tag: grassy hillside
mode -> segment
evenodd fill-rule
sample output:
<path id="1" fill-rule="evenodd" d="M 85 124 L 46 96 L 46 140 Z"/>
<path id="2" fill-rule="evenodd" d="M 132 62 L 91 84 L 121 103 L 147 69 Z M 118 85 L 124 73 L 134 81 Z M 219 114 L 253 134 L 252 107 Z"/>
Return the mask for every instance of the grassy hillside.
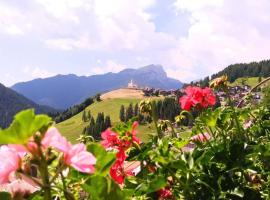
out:
<path id="1" fill-rule="evenodd" d="M 236 86 L 243 85 L 243 83 L 252 87 L 256 85 L 257 83 L 258 85 L 258 77 L 244 77 L 236 79 L 233 83 L 229 84 L 232 86 Z M 262 80 L 264 79 L 263 77 Z"/>
<path id="2" fill-rule="evenodd" d="M 134 99 L 107 99 L 100 102 L 96 102 L 86 108 L 86 111 L 90 110 L 92 115 L 96 117 L 99 112 L 103 112 L 105 116 L 106 115 L 110 115 L 112 123 L 114 124 L 118 122 L 119 122 L 119 113 L 121 105 L 127 106 L 131 103 L 135 104 L 140 102 L 141 99 L 136 99 L 132 98 Z M 56 127 L 60 130 L 62 134 L 66 136 L 70 141 L 74 142 L 79 136 L 82 132 L 84 127 L 89 124 L 87 123 L 89 122 L 83 122 L 82 119 L 82 112 L 78 114 L 67 120 L 56 125 Z M 152 125 L 149 125 L 145 126 L 140 126 L 139 129 L 140 134 L 139 136 L 143 141 L 147 140 L 148 136 L 144 133 L 147 132 L 151 132 L 153 129 Z"/>

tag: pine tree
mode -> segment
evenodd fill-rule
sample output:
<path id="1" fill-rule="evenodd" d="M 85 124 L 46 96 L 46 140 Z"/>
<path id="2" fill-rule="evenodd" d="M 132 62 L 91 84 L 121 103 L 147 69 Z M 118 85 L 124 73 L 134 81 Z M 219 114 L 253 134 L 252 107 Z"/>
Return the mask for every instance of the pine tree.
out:
<path id="1" fill-rule="evenodd" d="M 134 116 L 138 116 L 139 114 L 139 107 L 137 102 L 134 107 Z"/>
<path id="2" fill-rule="evenodd" d="M 87 114 L 87 121 L 90 121 L 91 117 L 91 111 L 89 110 Z"/>
<path id="3" fill-rule="evenodd" d="M 82 116 L 82 121 L 85 122 L 87 121 L 86 111 L 84 109 Z"/>
<path id="4" fill-rule="evenodd" d="M 96 125 L 95 127 L 95 121 L 93 117 L 91 117 L 88 130 L 88 135 L 94 136 L 92 135 L 94 135 L 96 131 L 95 129 Z"/>
<path id="5" fill-rule="evenodd" d="M 131 104 L 130 104 L 127 109 L 126 112 L 126 119 L 125 120 L 127 121 L 131 119 L 134 115 L 133 109 L 133 105 Z"/>
<path id="6" fill-rule="evenodd" d="M 105 129 L 104 117 L 104 113 L 98 113 L 96 120 L 95 129 L 95 134 L 94 132 L 93 137 L 97 140 L 98 140 L 102 137 L 100 136 L 101 134 Z"/>
<path id="7" fill-rule="evenodd" d="M 98 100 L 98 102 L 101 101 L 101 97 L 100 99 L 101 95 L 99 94 L 100 93 L 96 94 L 95 98 L 97 102 Z"/>
<path id="8" fill-rule="evenodd" d="M 111 121 L 110 116 L 106 116 L 105 119 L 104 126 L 105 130 L 110 127 L 111 127 Z"/>
<path id="9" fill-rule="evenodd" d="M 120 112 L 120 113 L 119 117 L 122 122 L 125 122 L 125 110 L 124 105 L 121 105 Z"/>

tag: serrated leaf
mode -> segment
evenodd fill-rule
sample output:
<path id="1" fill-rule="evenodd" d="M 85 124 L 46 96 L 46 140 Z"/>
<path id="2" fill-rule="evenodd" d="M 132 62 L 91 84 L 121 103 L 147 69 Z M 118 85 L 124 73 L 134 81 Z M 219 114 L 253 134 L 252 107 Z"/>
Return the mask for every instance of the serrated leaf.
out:
<path id="1" fill-rule="evenodd" d="M 95 166 L 96 172 L 97 173 L 98 173 L 105 176 L 106 175 L 108 174 L 111 166 L 112 166 L 116 159 L 116 157 L 115 153 L 110 152 L 106 152 L 106 150 L 99 144 L 95 143 L 91 143 L 88 147 L 88 150 L 92 153 L 93 153 L 97 160 L 97 162 Z"/>
<path id="2" fill-rule="evenodd" d="M 8 128 L 4 130 L 0 130 L 0 144 L 23 144 L 27 143 L 29 138 L 35 133 L 41 130 L 42 128 L 47 129 L 49 125 L 51 122 L 51 118 L 45 115 L 35 115 L 34 111 L 33 109 L 29 109 L 21 112 L 16 115 L 12 123 Z"/>

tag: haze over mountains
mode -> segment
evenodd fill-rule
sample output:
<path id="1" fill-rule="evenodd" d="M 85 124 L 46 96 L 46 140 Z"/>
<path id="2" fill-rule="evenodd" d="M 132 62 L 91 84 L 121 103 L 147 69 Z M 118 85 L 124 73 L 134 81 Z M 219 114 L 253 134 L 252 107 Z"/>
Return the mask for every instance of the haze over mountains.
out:
<path id="1" fill-rule="evenodd" d="M 142 87 L 145 86 L 163 89 L 174 89 L 181 88 L 183 84 L 178 80 L 169 78 L 161 65 L 150 65 L 137 69 L 126 69 L 118 73 L 108 73 L 100 75 L 86 76 L 77 76 L 73 74 L 67 75 L 58 75 L 53 77 L 42 79 L 37 79 L 30 81 L 16 84 L 11 88 L 35 102 L 42 105 L 48 105 L 54 107 L 54 108 L 65 109 L 75 104 L 82 102 L 86 98 L 93 95 L 127 86 L 127 83 L 132 79 L 137 84 Z"/>
<path id="2" fill-rule="evenodd" d="M 4 86 L 4 85 L 0 84 L 0 127 L 4 128 L 8 126 L 11 122 L 13 118 L 14 115 L 20 111 L 25 109 L 34 108 L 37 114 L 38 113 L 52 113 L 57 112 L 56 110 L 47 106 L 43 106 L 39 105 L 19 94 L 11 89 Z"/>

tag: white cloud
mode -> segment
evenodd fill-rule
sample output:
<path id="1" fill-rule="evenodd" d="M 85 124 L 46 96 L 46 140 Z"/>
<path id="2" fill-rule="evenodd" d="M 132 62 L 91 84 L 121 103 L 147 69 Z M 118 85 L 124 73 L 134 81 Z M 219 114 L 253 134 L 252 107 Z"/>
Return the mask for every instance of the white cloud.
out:
<path id="1" fill-rule="evenodd" d="M 49 0 L 24 0 L 25 4 L 16 5 L 5 2 L 0 2 L 0 33 L 12 35 L 25 35 L 34 37 L 48 49 L 54 48 L 58 54 L 70 54 L 75 61 L 76 55 L 83 51 L 85 56 L 93 56 L 94 68 L 88 68 L 92 73 L 117 72 L 127 66 L 140 66 L 158 62 L 163 65 L 170 76 L 186 81 L 196 79 L 214 73 L 232 63 L 266 59 L 270 57 L 270 13 L 270 1 L 266 0 L 255 1 L 251 0 L 175 0 L 173 6 L 179 15 L 183 12 L 188 13 L 190 24 L 187 35 L 177 37 L 173 34 L 157 31 L 157 24 L 151 20 L 156 16 L 148 10 L 154 6 L 158 6 L 159 0 Z M 52 74 L 41 67 L 37 68 L 33 67 L 29 71 L 32 77 L 45 77 Z M 63 60 L 63 69 L 67 61 Z"/>
<path id="2" fill-rule="evenodd" d="M 24 18 L 21 12 L 17 9 L 9 7 L 0 2 L 0 32 L 3 32 L 10 35 L 20 35 L 24 34 L 24 30 L 23 30 L 22 26 L 20 26 L 19 22 L 21 22 L 21 19 Z"/>
<path id="3" fill-rule="evenodd" d="M 23 73 L 28 75 L 29 76 L 33 79 L 38 78 L 45 78 L 50 77 L 55 75 L 55 73 L 50 72 L 46 70 L 42 69 L 38 67 L 27 66 L 23 68 Z"/>
<path id="4" fill-rule="evenodd" d="M 269 32 L 270 18 L 269 12 L 270 6 L 270 2 L 265 0 L 261 1 L 243 0 L 238 1 L 230 0 L 177 0 L 175 6 L 180 10 L 185 10 L 191 13 L 192 26 L 190 27 L 188 37 L 181 39 L 180 46 L 182 46 L 183 54 L 188 56 L 192 64 L 191 68 L 195 70 L 201 68 L 205 69 L 205 74 L 210 74 L 215 72 L 230 64 L 237 62 L 249 62 L 255 60 L 260 60 L 269 58 L 270 44 L 270 38 L 267 36 Z"/>
<path id="5" fill-rule="evenodd" d="M 101 74 L 105 73 L 112 72 L 116 73 L 121 71 L 121 70 L 125 69 L 125 66 L 113 60 L 107 60 L 104 65 L 103 63 L 102 65 L 103 61 L 102 63 L 99 59 L 98 62 L 99 65 L 91 69 L 91 72 L 94 74 Z"/>

